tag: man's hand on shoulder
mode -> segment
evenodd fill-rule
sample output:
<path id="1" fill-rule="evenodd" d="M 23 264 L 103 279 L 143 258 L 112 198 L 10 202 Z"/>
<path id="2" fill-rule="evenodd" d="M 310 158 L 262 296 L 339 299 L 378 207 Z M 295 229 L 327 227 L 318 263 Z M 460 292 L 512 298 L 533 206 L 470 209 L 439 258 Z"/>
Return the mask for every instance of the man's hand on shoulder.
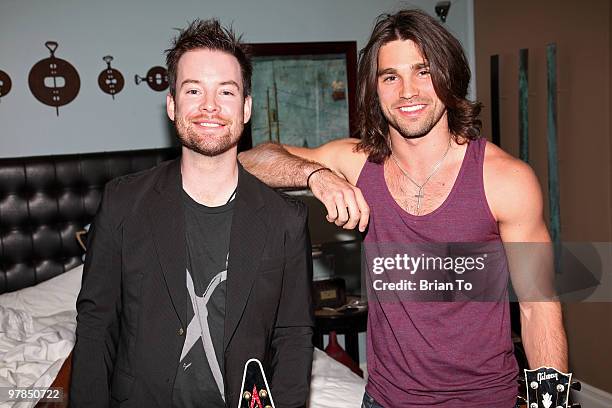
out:
<path id="1" fill-rule="evenodd" d="M 239 160 L 246 169 L 271 187 L 307 187 L 311 189 L 316 198 L 322 202 L 328 211 L 327 220 L 346 229 L 352 229 L 358 226 L 360 231 L 365 231 L 369 218 L 369 208 L 360 190 L 355 185 L 367 157 L 365 153 L 356 151 L 357 139 L 346 138 L 332 141 L 314 149 L 268 143 L 260 145 L 239 155 Z M 320 170 L 324 168 L 331 170 Z"/>
<path id="2" fill-rule="evenodd" d="M 361 232 L 365 231 L 369 220 L 370 209 L 360 189 L 355 186 L 362 168 L 367 158 L 365 153 L 356 151 L 356 146 L 359 140 L 352 138 L 346 138 L 332 141 L 313 149 L 287 146 L 287 150 L 292 154 L 319 164 L 333 171 L 318 171 L 310 176 L 307 187 L 311 189 L 315 197 L 323 203 L 327 210 L 327 220 L 346 229 L 353 229 L 358 227 Z"/>
<path id="3" fill-rule="evenodd" d="M 329 169 L 313 174 L 309 182 L 309 186 L 314 196 L 324 204 L 328 213 L 326 219 L 331 222 L 346 229 L 353 229 L 358 226 L 361 232 L 365 231 L 369 220 L 369 207 L 366 202 L 360 189 L 347 182 L 345 179 Z"/>

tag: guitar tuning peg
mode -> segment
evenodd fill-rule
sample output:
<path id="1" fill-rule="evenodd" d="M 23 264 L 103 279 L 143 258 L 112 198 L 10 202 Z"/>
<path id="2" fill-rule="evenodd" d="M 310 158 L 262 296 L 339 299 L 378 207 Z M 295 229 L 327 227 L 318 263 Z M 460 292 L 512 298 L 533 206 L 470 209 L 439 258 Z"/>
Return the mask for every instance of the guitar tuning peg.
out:
<path id="1" fill-rule="evenodd" d="M 572 381 L 570 388 L 576 390 L 576 391 L 580 391 L 581 389 L 581 383 L 578 381 Z"/>

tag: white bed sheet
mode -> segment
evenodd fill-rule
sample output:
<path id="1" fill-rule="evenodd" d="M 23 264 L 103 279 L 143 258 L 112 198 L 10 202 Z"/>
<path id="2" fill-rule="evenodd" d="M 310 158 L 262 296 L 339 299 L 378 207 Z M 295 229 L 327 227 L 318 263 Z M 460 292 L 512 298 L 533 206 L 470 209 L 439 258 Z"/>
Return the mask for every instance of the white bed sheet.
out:
<path id="1" fill-rule="evenodd" d="M 57 375 L 64 361 L 72 349 L 75 341 L 76 315 L 75 305 L 81 283 L 82 265 L 72 270 L 35 286 L 6 294 L 0 295 L 0 387 L 49 387 Z M 347 368 L 334 360 L 321 350 L 315 349 L 313 362 L 310 401 L 309 408 L 356 408 L 360 406 L 366 382 Z M 0 407 L 29 408 L 34 406 L 35 402 L 14 403 L 0 400 Z"/>
<path id="2" fill-rule="evenodd" d="M 323 351 L 315 348 L 313 359 L 312 373 L 309 408 L 360 408 L 365 388 L 366 381 L 354 373 L 347 367 L 334 360 Z"/>
<path id="3" fill-rule="evenodd" d="M 0 296 L 0 387 L 49 387 L 56 377 L 64 361 L 72 349 L 75 341 L 76 315 L 76 299 L 80 287 L 82 272 L 82 265 L 38 285 Z M 9 402 L 0 400 L 0 406 L 22 408 L 34 406 L 36 402 Z"/>

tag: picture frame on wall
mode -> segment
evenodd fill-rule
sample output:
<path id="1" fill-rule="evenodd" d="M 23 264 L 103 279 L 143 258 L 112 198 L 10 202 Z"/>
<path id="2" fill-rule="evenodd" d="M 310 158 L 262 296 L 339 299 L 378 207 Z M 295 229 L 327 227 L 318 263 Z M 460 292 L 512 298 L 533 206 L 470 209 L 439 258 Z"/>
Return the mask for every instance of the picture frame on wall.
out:
<path id="1" fill-rule="evenodd" d="M 241 144 L 241 151 L 265 142 L 276 142 L 289 145 L 305 147 L 316 147 L 335 139 L 356 135 L 355 122 L 355 96 L 357 69 L 357 46 L 355 41 L 339 42 L 271 43 L 249 44 L 253 63 L 252 88 L 253 108 L 250 122 L 246 125 Z"/>

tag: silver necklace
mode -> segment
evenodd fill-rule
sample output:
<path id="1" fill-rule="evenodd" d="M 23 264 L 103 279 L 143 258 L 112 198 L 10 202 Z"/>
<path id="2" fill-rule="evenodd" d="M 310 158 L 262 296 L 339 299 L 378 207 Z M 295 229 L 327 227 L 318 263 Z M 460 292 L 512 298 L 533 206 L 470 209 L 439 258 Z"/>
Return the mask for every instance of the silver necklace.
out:
<path id="1" fill-rule="evenodd" d="M 449 137 L 449 142 L 447 148 L 445 152 L 441 158 L 433 167 L 431 172 L 422 184 L 419 184 L 412 179 L 407 172 L 400 164 L 392 152 L 391 157 L 399 169 L 408 180 L 418 188 L 418 193 L 413 197 L 417 198 L 416 215 L 418 216 L 420 213 L 421 204 L 421 200 L 424 196 L 423 190 L 426 185 L 430 180 L 437 172 L 441 166 L 447 155 L 450 149 L 451 144 L 451 140 Z"/>

